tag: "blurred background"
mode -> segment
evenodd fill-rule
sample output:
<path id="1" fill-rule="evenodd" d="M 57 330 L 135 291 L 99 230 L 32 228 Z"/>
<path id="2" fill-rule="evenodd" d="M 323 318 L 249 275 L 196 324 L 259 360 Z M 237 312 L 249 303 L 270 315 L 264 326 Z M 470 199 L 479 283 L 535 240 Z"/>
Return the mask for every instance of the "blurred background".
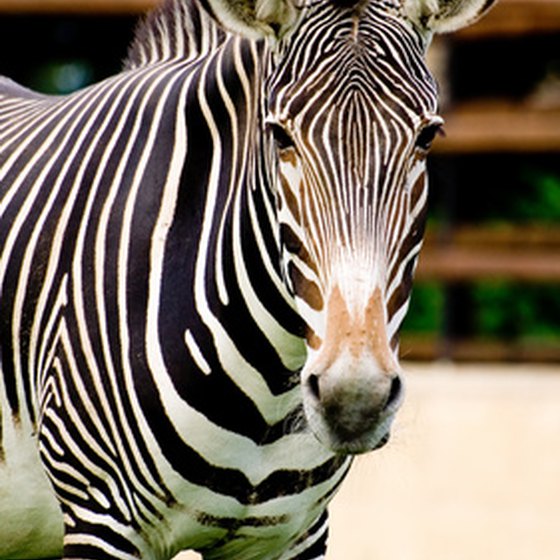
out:
<path id="1" fill-rule="evenodd" d="M 557 560 L 560 556 L 560 258 L 560 0 L 502 0 L 487 18 L 467 30 L 435 40 L 429 61 L 440 82 L 446 137 L 437 140 L 430 160 L 431 194 L 428 229 L 409 313 L 403 329 L 401 351 L 409 377 L 408 399 L 398 422 L 391 446 L 360 460 L 334 504 L 331 558 L 357 560 L 389 557 L 406 560 L 506 560 Z M 119 71 L 138 17 L 158 0 L 0 0 L 0 73 L 44 93 L 65 94 Z"/>

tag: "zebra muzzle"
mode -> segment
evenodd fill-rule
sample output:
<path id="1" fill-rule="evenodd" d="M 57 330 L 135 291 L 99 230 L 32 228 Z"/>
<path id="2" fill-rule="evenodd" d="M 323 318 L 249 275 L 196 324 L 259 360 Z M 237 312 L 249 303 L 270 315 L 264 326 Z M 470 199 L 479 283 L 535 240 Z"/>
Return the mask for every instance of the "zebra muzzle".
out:
<path id="1" fill-rule="evenodd" d="M 317 351 L 312 354 L 302 373 L 304 386 L 304 406 L 311 429 L 320 441 L 335 452 L 344 453 L 361 453 L 380 447 L 388 440 L 390 427 L 403 398 L 403 384 L 398 362 L 390 348 L 386 331 L 381 295 L 378 289 L 373 295 L 358 319 L 352 317 L 343 299 L 339 288 L 334 288 L 327 307 L 327 323 L 326 334 Z"/>

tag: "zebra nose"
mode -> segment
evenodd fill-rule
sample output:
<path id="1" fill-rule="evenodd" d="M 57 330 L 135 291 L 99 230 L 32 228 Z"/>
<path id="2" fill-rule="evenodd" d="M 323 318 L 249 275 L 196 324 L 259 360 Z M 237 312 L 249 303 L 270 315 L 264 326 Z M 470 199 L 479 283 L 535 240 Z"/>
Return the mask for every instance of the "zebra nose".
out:
<path id="1" fill-rule="evenodd" d="M 388 391 L 384 391 L 379 397 L 378 402 L 380 403 L 377 407 L 380 413 L 393 409 L 400 403 L 403 391 L 403 384 L 401 376 L 397 374 L 389 378 Z M 307 380 L 308 387 L 313 398 L 320 404 L 323 399 L 323 391 L 321 385 L 321 375 L 313 373 L 311 373 Z"/>
<path id="2" fill-rule="evenodd" d="M 391 380 L 390 390 L 388 398 L 384 408 L 386 410 L 398 405 L 401 401 L 403 392 L 403 383 L 400 375 L 396 374 Z"/>
<path id="3" fill-rule="evenodd" d="M 308 394 L 313 408 L 321 417 L 326 429 L 320 438 L 337 451 L 357 453 L 378 447 L 382 441 L 388 439 L 389 428 L 393 417 L 402 401 L 403 391 L 402 377 L 397 373 L 388 374 L 377 371 L 359 372 L 354 371 L 350 372 L 335 371 L 331 370 L 319 373 L 311 373 L 307 379 Z"/>

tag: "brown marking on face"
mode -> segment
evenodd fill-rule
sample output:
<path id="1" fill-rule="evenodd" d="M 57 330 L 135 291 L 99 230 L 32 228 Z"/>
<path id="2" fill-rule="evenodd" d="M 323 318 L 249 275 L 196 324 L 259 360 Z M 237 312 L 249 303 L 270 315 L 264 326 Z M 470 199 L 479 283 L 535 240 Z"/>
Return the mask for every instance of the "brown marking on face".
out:
<path id="1" fill-rule="evenodd" d="M 305 336 L 306 336 L 307 345 L 314 350 L 319 350 L 322 344 L 322 341 L 320 337 L 309 327 L 306 332 Z"/>
<path id="2" fill-rule="evenodd" d="M 288 270 L 292 284 L 297 295 L 301 298 L 313 309 L 320 312 L 323 309 L 324 305 L 323 297 L 319 288 L 315 283 L 306 278 L 294 264 L 290 262 Z"/>
<path id="3" fill-rule="evenodd" d="M 301 218 L 300 213 L 299 202 L 296 197 L 293 193 L 287 180 L 283 175 L 280 175 L 280 180 L 283 197 L 286 203 L 288 208 L 296 221 L 300 222 Z"/>
<path id="4" fill-rule="evenodd" d="M 313 368 L 319 371 L 327 371 L 344 350 L 348 349 L 352 356 L 358 359 L 368 351 L 375 357 L 383 373 L 394 374 L 399 368 L 392 353 L 386 330 L 384 306 L 383 298 L 380 290 L 376 289 L 368 301 L 363 317 L 356 317 L 351 315 L 345 302 L 339 287 L 335 286 L 328 301 L 326 313 L 327 328 L 325 338 L 319 350 L 319 354 Z"/>
<path id="5" fill-rule="evenodd" d="M 351 338 L 352 332 L 352 321 L 346 305 L 341 294 L 340 289 L 337 284 L 333 289 L 327 305 L 327 328 L 325 338 L 321 347 L 321 351 L 318 362 L 313 365 L 319 371 L 325 371 L 331 366 Z"/>
<path id="6" fill-rule="evenodd" d="M 297 160 L 295 150 L 290 148 L 285 148 L 287 149 L 280 150 L 279 155 L 280 160 L 284 163 L 290 164 L 291 165 L 295 167 L 297 163 Z"/>
<path id="7" fill-rule="evenodd" d="M 391 349 L 386 328 L 386 318 L 383 297 L 380 289 L 378 287 L 371 296 L 366 308 L 364 321 L 365 327 L 365 332 L 368 337 L 368 343 L 369 349 L 375 357 L 382 371 L 388 373 L 394 373 L 399 368 Z"/>

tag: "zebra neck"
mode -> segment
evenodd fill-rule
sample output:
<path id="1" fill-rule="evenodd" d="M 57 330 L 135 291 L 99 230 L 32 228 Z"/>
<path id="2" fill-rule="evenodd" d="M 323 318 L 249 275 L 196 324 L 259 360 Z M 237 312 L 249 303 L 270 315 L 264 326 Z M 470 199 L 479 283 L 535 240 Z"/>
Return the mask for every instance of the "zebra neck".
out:
<path id="1" fill-rule="evenodd" d="M 165 0 L 160 6 L 149 13 L 138 25 L 124 65 L 125 69 L 133 69 L 170 60 L 194 60 L 202 57 L 213 51 L 224 42 L 226 35 L 213 18 L 208 14 L 197 0 Z"/>

